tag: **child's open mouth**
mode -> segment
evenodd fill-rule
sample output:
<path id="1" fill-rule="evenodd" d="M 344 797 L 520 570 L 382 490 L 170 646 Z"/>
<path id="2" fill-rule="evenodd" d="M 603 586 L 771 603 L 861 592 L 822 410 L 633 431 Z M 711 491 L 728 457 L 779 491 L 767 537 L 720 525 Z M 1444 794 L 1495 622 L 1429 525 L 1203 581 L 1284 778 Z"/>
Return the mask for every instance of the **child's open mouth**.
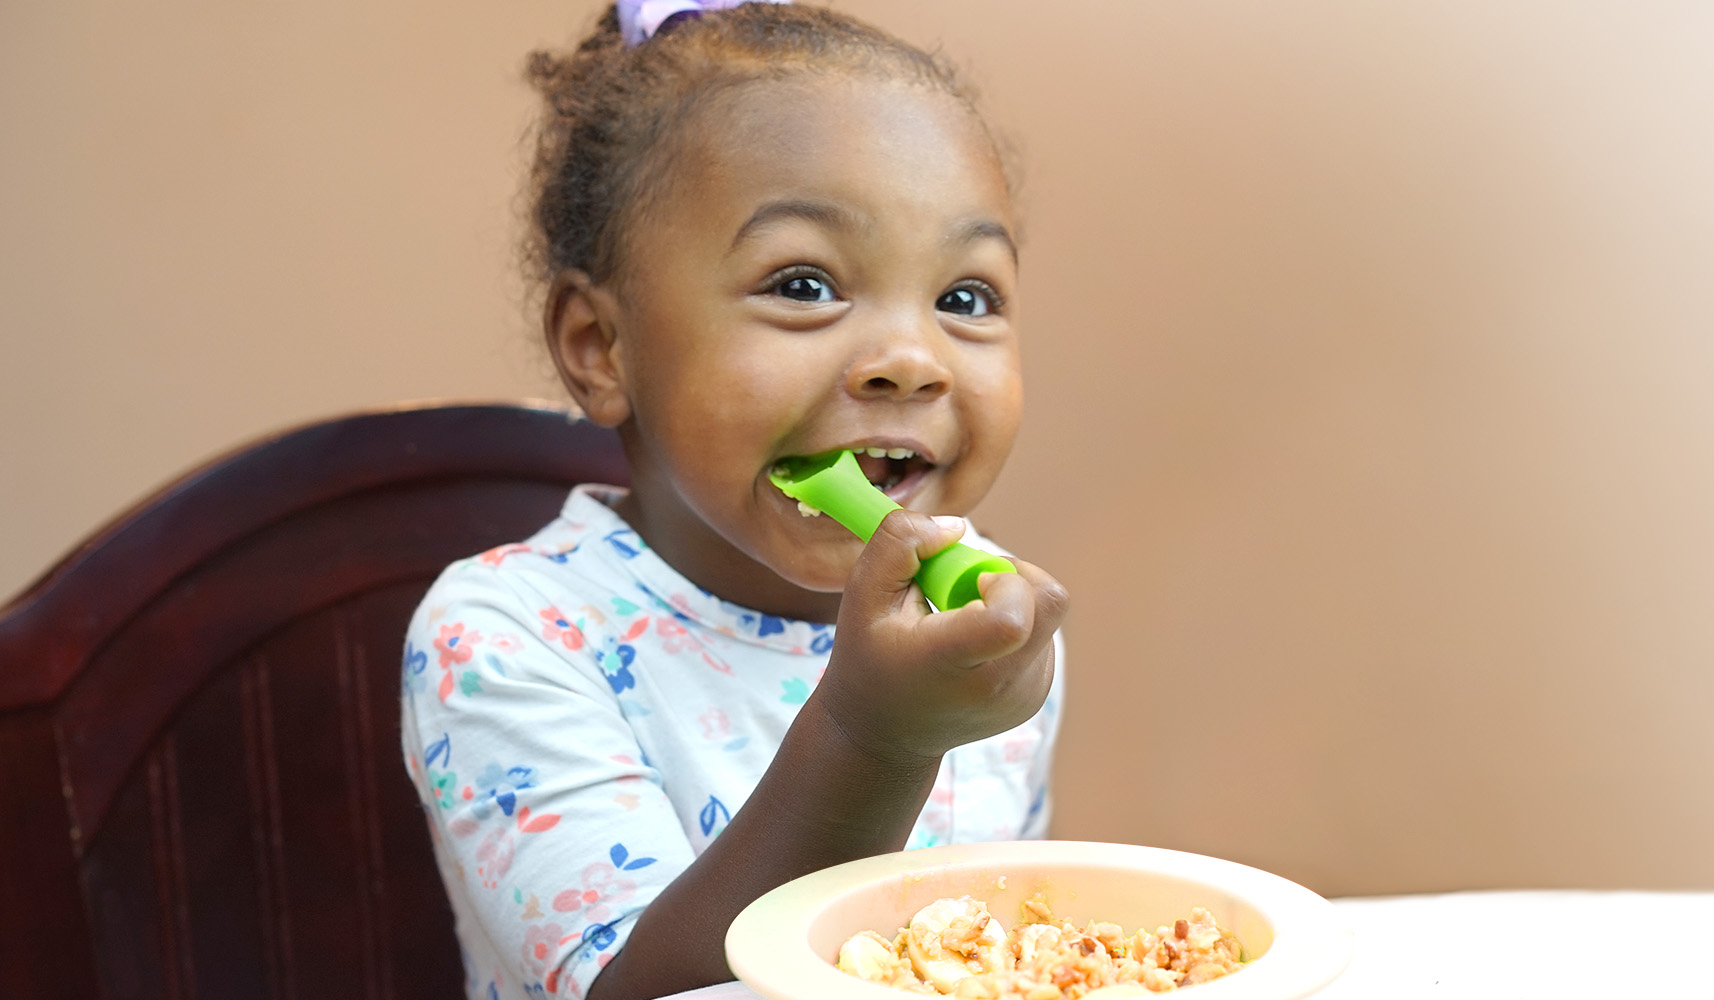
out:
<path id="1" fill-rule="evenodd" d="M 798 512 L 807 517 L 819 516 L 821 511 L 807 502 L 791 483 L 805 477 L 819 476 L 844 462 L 849 470 L 842 481 L 848 484 L 856 482 L 858 476 L 896 505 L 903 505 L 936 464 L 909 447 L 859 446 L 820 454 L 787 457 L 774 464 L 769 473 L 770 480 L 786 497 L 798 500 Z"/>
<path id="2" fill-rule="evenodd" d="M 870 483 L 889 495 L 902 491 L 932 468 L 932 464 L 907 448 L 884 448 L 874 447 L 853 450 L 859 466 Z"/>

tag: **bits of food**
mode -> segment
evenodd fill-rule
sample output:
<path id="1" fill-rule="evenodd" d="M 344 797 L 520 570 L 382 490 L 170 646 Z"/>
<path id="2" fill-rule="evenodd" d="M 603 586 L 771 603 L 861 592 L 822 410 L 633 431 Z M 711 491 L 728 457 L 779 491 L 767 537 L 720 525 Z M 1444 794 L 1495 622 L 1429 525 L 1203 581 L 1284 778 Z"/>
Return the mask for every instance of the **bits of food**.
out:
<path id="1" fill-rule="evenodd" d="M 1240 943 L 1232 933 L 1218 926 L 1208 911 L 1196 906 L 1188 917 L 1150 933 L 1142 928 L 1128 937 L 1117 924 L 1092 921 L 1083 928 L 1055 918 L 1040 894 L 1023 903 L 1022 922 L 1008 933 L 983 902 L 969 896 L 939 899 L 918 911 L 891 941 L 871 930 L 850 937 L 839 950 L 838 968 L 863 980 L 929 996 L 950 996 L 966 1000 L 1115 1000 L 1171 990 L 1219 978 L 1242 968 Z"/>

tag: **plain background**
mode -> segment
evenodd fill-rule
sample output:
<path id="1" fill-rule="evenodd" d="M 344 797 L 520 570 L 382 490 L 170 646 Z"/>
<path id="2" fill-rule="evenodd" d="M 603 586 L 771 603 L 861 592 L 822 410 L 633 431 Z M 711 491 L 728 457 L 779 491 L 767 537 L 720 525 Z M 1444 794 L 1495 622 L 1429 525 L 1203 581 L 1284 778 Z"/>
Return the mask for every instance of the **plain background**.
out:
<path id="1" fill-rule="evenodd" d="M 952 56 L 973 75 L 1024 164 L 1026 426 L 1005 476 L 977 514 L 982 527 L 1072 588 L 1070 705 L 1060 759 L 1055 836 L 1159 844 L 1246 861 L 1332 894 L 1517 886 L 1714 887 L 1714 336 L 1714 8 L 1702 2 L 1118 0 L 845 0 L 839 6 Z M 571 41 L 594 17 L 593 3 L 68 1 L 0 4 L 0 591 L 15 591 L 110 515 L 214 453 L 295 423 L 408 398 L 556 396 L 513 257 L 530 96 L 519 77 L 527 49 Z"/>

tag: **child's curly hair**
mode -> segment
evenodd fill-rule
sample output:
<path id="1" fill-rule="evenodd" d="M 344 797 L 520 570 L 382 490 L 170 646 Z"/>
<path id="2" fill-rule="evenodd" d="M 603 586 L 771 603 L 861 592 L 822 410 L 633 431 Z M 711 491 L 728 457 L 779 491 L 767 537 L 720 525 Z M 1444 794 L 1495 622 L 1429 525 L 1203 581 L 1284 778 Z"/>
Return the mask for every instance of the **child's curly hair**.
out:
<path id="1" fill-rule="evenodd" d="M 858 73 L 928 86 L 955 97 L 974 109 L 974 96 L 947 61 L 849 17 L 823 8 L 754 2 L 685 21 L 633 48 L 623 45 L 616 7 L 609 7 L 589 36 L 571 53 L 533 52 L 525 75 L 544 98 L 531 177 L 532 224 L 525 248 L 526 266 L 544 286 L 566 269 L 579 269 L 599 283 L 617 274 L 622 263 L 624 233 L 671 181 L 667 167 L 683 127 L 720 95 L 750 82 L 799 74 Z"/>

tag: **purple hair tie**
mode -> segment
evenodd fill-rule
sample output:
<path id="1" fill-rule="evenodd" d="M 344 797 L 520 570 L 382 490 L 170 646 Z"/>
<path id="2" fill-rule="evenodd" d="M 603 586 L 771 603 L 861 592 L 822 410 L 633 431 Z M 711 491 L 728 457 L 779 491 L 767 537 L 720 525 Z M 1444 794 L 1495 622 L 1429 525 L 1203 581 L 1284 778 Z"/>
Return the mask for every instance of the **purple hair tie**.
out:
<path id="1" fill-rule="evenodd" d="M 747 2 L 787 3 L 791 0 L 618 0 L 617 7 L 621 31 L 626 47 L 635 47 L 669 26 L 686 19 L 698 17 L 706 11 L 730 9 Z"/>

